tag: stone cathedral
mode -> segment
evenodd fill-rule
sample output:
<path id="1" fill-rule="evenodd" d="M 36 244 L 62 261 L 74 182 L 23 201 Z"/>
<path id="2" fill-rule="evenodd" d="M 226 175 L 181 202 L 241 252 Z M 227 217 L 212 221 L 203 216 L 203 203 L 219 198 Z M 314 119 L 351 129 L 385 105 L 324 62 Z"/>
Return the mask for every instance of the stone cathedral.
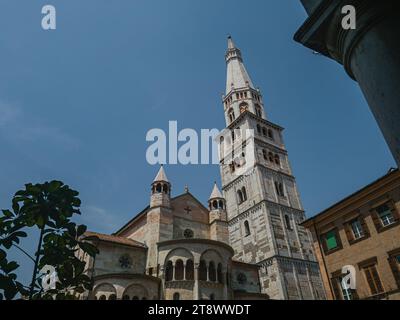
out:
<path id="1" fill-rule="evenodd" d="M 227 129 L 234 133 L 236 129 L 253 129 L 255 133 L 251 141 L 243 141 L 240 145 L 252 142 L 254 146 L 254 167 L 244 175 L 237 175 L 240 163 L 221 160 L 222 194 L 215 183 L 206 207 L 187 190 L 176 197 L 171 196 L 172 184 L 167 177 L 165 170 L 161 167 L 152 184 L 149 205 L 112 235 L 88 232 L 83 237 L 96 245 L 100 253 L 93 259 L 82 254 L 81 258 L 86 261 L 88 273 L 94 280 L 93 290 L 82 295 L 81 299 L 110 300 L 134 300 L 153 299 L 180 300 L 313 299 L 326 299 L 317 263 L 314 256 L 309 233 L 299 225 L 305 218 L 294 178 L 292 174 L 282 136 L 283 128 L 267 120 L 261 93 L 253 84 L 243 63 L 241 52 L 229 36 L 226 56 L 227 70 L 226 92 L 223 100 Z"/>

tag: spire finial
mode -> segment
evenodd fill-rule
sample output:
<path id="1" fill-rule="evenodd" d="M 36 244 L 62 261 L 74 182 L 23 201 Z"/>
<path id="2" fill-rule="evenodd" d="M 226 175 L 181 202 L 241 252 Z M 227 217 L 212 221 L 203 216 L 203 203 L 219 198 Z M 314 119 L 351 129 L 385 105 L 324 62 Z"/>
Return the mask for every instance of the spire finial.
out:
<path id="1" fill-rule="evenodd" d="M 185 190 L 184 188 L 185 192 L 185 193 L 189 193 L 189 189 L 188 185 L 185 185 Z"/>
<path id="2" fill-rule="evenodd" d="M 154 180 L 153 182 L 161 182 L 161 181 L 165 182 L 169 182 L 167 177 L 165 173 L 164 167 L 165 166 L 161 165 L 157 175 Z"/>
<path id="3" fill-rule="evenodd" d="M 233 41 L 232 37 L 229 33 L 228 36 L 228 49 L 235 49 L 235 45 Z"/>
<path id="4" fill-rule="evenodd" d="M 222 199 L 223 197 L 218 187 L 216 182 L 214 182 L 214 184 L 212 192 L 209 198 L 209 200 L 214 199 Z"/>

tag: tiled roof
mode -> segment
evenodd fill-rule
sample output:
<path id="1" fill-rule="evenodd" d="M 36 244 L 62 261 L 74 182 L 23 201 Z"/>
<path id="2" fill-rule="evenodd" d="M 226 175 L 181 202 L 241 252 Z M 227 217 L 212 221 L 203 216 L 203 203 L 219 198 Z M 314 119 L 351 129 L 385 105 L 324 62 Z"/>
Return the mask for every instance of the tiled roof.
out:
<path id="1" fill-rule="evenodd" d="M 130 239 L 122 237 L 111 235 L 104 234 L 93 232 L 87 231 L 89 232 L 85 232 L 84 237 L 85 239 L 96 238 L 102 241 L 110 242 L 123 245 L 138 247 L 142 248 L 146 248 L 148 247 L 144 244 L 140 242 Z"/>

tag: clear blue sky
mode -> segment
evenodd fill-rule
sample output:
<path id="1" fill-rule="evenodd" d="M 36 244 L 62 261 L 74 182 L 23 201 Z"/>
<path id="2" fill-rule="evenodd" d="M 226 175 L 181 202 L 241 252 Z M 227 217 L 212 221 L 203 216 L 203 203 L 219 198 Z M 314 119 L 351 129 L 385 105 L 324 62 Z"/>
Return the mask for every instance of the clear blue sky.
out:
<path id="1" fill-rule="evenodd" d="M 79 191 L 83 204 L 83 216 L 79 221 L 100 232 L 113 232 L 148 204 L 150 184 L 158 169 L 147 164 L 144 153 L 149 144 L 145 141 L 146 132 L 152 128 L 167 128 L 169 120 L 177 120 L 180 128 L 224 128 L 221 94 L 225 87 L 225 65 L 226 35 L 231 33 L 236 43 L 242 50 L 247 68 L 254 82 L 263 91 L 268 119 L 285 127 L 285 140 L 307 216 L 311 216 L 387 172 L 394 162 L 357 84 L 348 78 L 341 66 L 330 60 L 316 55 L 292 40 L 293 34 L 307 17 L 299 1 L 177 0 L 108 1 L 104 0 L 1 0 L 0 8 L 0 208 L 9 208 L 12 195 L 26 183 L 60 179 Z M 220 181 L 218 166 L 167 166 L 166 171 L 172 183 L 174 196 L 181 193 L 187 183 L 192 193 L 203 202 L 207 200 L 214 180 Z M 41 7 L 51 3 L 57 8 L 57 30 L 49 32 L 41 30 Z M 16 255 L 23 264 L 21 271 L 24 280 L 29 279 L 30 262 Z M 23 244 L 32 252 L 32 240 Z"/>

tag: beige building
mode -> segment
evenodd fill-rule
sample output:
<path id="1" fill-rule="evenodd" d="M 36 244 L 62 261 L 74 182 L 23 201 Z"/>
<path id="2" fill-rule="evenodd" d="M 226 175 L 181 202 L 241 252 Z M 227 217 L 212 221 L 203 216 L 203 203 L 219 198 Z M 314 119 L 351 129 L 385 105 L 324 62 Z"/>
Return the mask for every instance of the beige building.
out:
<path id="1" fill-rule="evenodd" d="M 150 205 L 113 235 L 108 235 L 91 232 L 85 234 L 86 238 L 98 246 L 100 253 L 94 258 L 87 259 L 89 270 L 95 281 L 93 292 L 88 293 L 87 298 L 104 300 L 123 299 L 130 300 L 134 299 L 201 300 L 228 299 L 268 299 L 267 294 L 261 294 L 258 266 L 239 262 L 233 260 L 234 251 L 229 244 L 228 229 L 225 200 L 215 184 L 206 209 L 188 190 L 180 196 L 171 198 L 171 186 L 162 166 L 152 185 Z"/>
<path id="2" fill-rule="evenodd" d="M 315 250 L 319 263 L 325 288 L 329 299 L 349 300 L 354 299 L 400 299 L 400 174 L 399 170 L 391 170 L 388 174 L 379 179 L 301 224 L 312 232 Z M 342 283 L 342 279 L 346 274 L 341 272 L 344 266 L 353 266 L 355 270 L 355 288 L 348 288 Z"/>

